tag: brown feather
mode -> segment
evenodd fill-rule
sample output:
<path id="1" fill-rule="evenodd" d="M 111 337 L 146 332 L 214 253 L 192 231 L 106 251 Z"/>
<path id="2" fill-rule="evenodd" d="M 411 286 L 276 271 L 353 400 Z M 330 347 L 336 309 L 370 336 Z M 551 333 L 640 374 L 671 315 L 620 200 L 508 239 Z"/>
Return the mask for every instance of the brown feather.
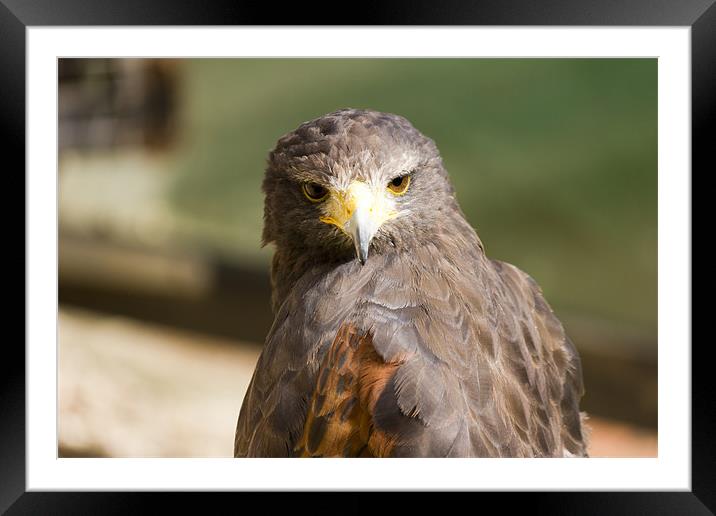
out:
<path id="1" fill-rule="evenodd" d="M 344 324 L 339 330 L 320 367 L 316 387 L 311 398 L 303 432 L 295 447 L 296 455 L 303 457 L 373 457 L 388 456 L 394 443 L 390 437 L 374 428 L 372 415 L 377 401 L 400 363 L 385 363 L 372 348 L 370 336 L 359 332 L 353 324 Z"/>

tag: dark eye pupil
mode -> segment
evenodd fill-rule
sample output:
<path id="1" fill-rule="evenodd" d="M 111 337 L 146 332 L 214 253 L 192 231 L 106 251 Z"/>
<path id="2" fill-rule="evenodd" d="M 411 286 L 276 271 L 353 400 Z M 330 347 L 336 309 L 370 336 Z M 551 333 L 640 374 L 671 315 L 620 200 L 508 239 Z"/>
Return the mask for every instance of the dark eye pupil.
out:
<path id="1" fill-rule="evenodd" d="M 305 186 L 307 194 L 314 198 L 319 198 L 325 195 L 327 189 L 315 183 L 309 183 Z"/>
<path id="2" fill-rule="evenodd" d="M 402 185 L 404 181 L 405 176 L 401 176 L 401 177 L 394 178 L 391 182 L 392 185 L 396 187 L 398 187 Z"/>

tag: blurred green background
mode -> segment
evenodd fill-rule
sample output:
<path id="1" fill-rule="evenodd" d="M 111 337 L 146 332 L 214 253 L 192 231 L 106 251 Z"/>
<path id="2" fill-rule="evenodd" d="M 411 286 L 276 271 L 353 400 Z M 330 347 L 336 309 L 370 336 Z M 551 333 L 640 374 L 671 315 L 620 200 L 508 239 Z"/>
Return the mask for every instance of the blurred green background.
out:
<path id="1" fill-rule="evenodd" d="M 342 107 L 369 108 L 401 114 L 437 143 L 457 191 L 463 210 L 482 238 L 491 257 L 509 261 L 529 272 L 543 287 L 548 299 L 557 307 L 633 324 L 653 332 L 657 318 L 657 60 L 605 59 L 390 59 L 261 60 L 203 60 L 186 62 L 187 143 L 173 165 L 177 173 L 170 197 L 175 211 L 192 220 L 206 243 L 241 259 L 258 255 L 263 201 L 260 188 L 266 156 L 277 138 L 302 122 Z"/>
<path id="2" fill-rule="evenodd" d="M 261 185 L 267 154 L 279 137 L 305 121 L 344 107 L 367 108 L 401 114 L 437 143 L 463 209 L 485 244 L 488 256 L 518 265 L 538 282 L 583 356 L 588 411 L 652 427 L 656 426 L 657 278 L 657 59 L 279 59 L 95 60 L 68 59 L 60 61 L 60 305 L 120 314 L 260 343 L 270 324 L 267 271 L 272 249 L 260 249 L 263 208 Z M 143 253 L 154 258 L 151 266 L 143 266 Z"/>

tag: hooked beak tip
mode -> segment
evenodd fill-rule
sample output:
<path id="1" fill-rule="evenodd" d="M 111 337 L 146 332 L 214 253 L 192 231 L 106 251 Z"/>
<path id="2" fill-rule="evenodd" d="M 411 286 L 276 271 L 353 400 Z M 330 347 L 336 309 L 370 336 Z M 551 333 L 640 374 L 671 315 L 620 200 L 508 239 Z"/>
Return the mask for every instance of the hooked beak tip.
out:
<path id="1" fill-rule="evenodd" d="M 369 246 L 370 243 L 356 242 L 356 254 L 359 261 L 361 265 L 364 265 L 366 261 L 368 256 Z"/>

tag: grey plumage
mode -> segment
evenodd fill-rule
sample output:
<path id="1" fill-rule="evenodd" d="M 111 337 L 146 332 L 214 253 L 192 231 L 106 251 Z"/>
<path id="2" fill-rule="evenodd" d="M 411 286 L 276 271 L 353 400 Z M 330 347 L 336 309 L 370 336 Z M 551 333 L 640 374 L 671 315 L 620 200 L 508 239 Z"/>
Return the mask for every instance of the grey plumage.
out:
<path id="1" fill-rule="evenodd" d="M 579 403 L 584 391 L 579 356 L 536 284 L 529 276 L 510 264 L 488 259 L 478 236 L 465 219 L 434 142 L 417 131 L 405 118 L 390 114 L 346 108 L 306 123 L 280 139 L 271 153 L 263 187 L 266 196 L 264 242 L 277 245 L 272 268 L 274 321 L 244 400 L 236 427 L 235 456 L 353 456 L 526 457 L 587 456 Z M 320 219 L 322 204 L 307 202 L 299 186 L 307 180 L 341 192 L 355 179 L 373 185 L 387 184 L 398 175 L 410 173 L 408 192 L 393 200 L 397 213 L 383 223 L 370 242 L 370 255 L 363 266 L 357 259 L 348 233 Z"/>

